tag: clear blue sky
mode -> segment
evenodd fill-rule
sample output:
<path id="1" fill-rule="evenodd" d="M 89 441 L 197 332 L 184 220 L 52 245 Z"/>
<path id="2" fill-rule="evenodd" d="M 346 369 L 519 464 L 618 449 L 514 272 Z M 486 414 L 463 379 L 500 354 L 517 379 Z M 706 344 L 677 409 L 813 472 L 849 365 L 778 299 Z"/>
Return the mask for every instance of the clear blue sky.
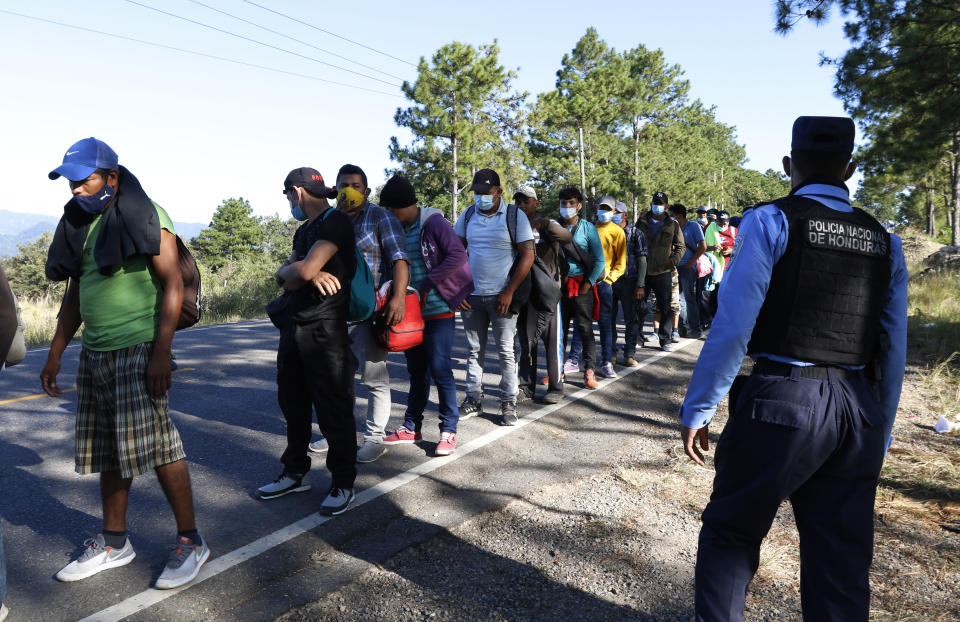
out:
<path id="1" fill-rule="evenodd" d="M 308 165 L 319 169 L 331 183 L 341 163 L 353 162 L 367 170 L 371 187 L 383 182 L 390 136 L 407 137 L 392 123 L 395 109 L 406 104 L 396 87 L 200 27 L 121 0 L 31 2 L 0 0 L 1 9 L 382 91 L 387 94 L 367 92 L 83 32 L 0 13 L 0 164 L 7 182 L 0 198 L 0 209 L 58 215 L 67 197 L 66 183 L 45 178 L 72 142 L 93 135 L 110 143 L 153 198 L 178 221 L 207 222 L 221 199 L 240 196 L 250 200 L 256 214 L 289 213 L 281 192 L 283 176 L 293 167 Z M 503 65 L 520 70 L 516 86 L 533 94 L 553 88 L 560 60 L 591 25 L 618 51 L 641 44 L 664 50 L 668 62 L 681 64 L 696 96 L 716 107 L 719 120 L 735 126 L 753 169 L 776 168 L 789 147 L 790 124 L 798 114 L 843 115 L 842 104 L 832 95 L 833 69 L 818 66 L 819 51 L 835 57 L 847 48 L 837 15 L 823 27 L 803 23 L 786 39 L 773 33 L 772 0 L 530 2 L 366 1 L 324 3 L 295 0 L 258 0 L 259 4 L 414 63 L 453 39 L 476 45 L 498 39 Z M 202 0 L 209 5 L 405 79 L 415 80 L 415 68 L 238 0 Z M 173 13 L 395 83 L 399 81 L 233 19 L 187 0 L 136 0 Z"/>

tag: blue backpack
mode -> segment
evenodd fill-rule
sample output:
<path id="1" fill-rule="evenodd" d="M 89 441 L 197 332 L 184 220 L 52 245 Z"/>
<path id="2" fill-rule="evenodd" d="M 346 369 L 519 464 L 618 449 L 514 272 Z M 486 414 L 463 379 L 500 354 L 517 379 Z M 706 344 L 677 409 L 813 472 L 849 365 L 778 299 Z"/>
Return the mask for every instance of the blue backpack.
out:
<path id="1" fill-rule="evenodd" d="M 364 321 L 370 317 L 376 308 L 376 290 L 373 276 L 367 263 L 359 249 L 355 247 L 356 270 L 351 281 L 350 298 L 347 320 L 349 322 L 359 322 Z M 329 208 L 321 218 L 325 219 L 335 208 Z"/>

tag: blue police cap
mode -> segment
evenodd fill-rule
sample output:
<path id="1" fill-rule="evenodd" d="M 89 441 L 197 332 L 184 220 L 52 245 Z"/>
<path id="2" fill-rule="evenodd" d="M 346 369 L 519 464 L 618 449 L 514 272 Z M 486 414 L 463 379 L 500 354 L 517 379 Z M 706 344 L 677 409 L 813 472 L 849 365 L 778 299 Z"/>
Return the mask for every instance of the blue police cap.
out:
<path id="1" fill-rule="evenodd" d="M 793 125 L 791 150 L 802 151 L 828 152 L 841 153 L 852 153 L 854 147 L 855 125 L 852 119 L 848 117 L 802 116 L 797 118 Z"/>

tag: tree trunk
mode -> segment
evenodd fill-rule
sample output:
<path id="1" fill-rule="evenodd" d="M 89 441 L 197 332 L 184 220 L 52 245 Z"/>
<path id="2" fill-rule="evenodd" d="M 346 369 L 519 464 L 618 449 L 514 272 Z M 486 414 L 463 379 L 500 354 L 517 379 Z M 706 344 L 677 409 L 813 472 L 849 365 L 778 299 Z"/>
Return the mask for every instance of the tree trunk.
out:
<path id="1" fill-rule="evenodd" d="M 934 196 L 935 190 L 931 176 L 928 175 L 925 180 L 926 184 L 925 193 L 925 209 L 927 221 L 926 233 L 931 236 L 936 236 L 935 217 L 935 205 Z"/>
<path id="2" fill-rule="evenodd" d="M 581 185 L 581 193 L 586 194 L 585 169 L 584 152 L 585 152 L 584 148 L 583 127 L 579 125 L 579 158 Z"/>
<path id="3" fill-rule="evenodd" d="M 634 185 L 635 187 L 633 199 L 633 222 L 636 222 L 638 218 L 638 214 L 639 198 L 637 193 L 639 186 L 639 133 L 638 120 L 635 119 L 633 126 L 634 128 Z"/>
<path id="4" fill-rule="evenodd" d="M 452 157 L 452 214 L 453 222 L 456 223 L 458 215 L 458 194 L 459 190 L 458 185 L 458 143 L 456 133 L 453 133 L 451 137 Z"/>
<path id="5" fill-rule="evenodd" d="M 956 246 L 960 243 L 960 199 L 960 167 L 960 128 L 955 128 L 953 134 L 953 159 L 951 165 L 951 207 L 953 216 L 951 230 L 951 245 Z"/>

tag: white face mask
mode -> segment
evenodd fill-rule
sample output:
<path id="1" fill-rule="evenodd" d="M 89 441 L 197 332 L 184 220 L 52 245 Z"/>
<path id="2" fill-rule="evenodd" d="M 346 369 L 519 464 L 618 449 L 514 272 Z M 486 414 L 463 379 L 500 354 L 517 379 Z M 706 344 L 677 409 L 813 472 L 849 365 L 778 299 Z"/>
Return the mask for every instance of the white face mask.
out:
<path id="1" fill-rule="evenodd" d="M 574 207 L 571 208 L 561 207 L 559 208 L 561 216 L 564 220 L 570 220 L 577 215 L 578 209 Z"/>

